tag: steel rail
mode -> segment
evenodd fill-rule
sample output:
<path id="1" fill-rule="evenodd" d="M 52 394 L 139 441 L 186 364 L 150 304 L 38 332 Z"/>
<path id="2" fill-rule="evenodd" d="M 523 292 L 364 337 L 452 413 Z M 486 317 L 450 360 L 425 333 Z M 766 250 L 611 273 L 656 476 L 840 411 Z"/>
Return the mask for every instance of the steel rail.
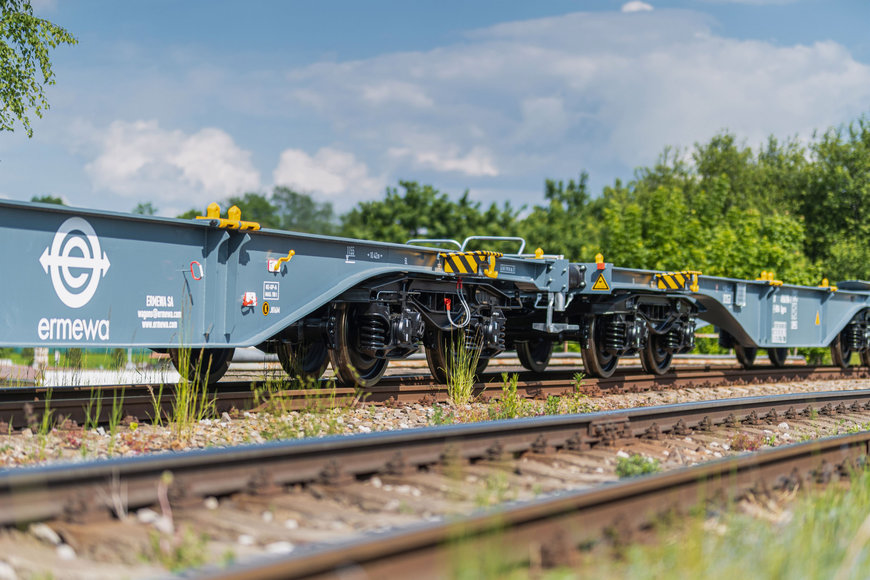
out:
<path id="1" fill-rule="evenodd" d="M 847 413 L 870 409 L 870 390 L 743 398 L 577 415 L 551 416 L 325 438 L 163 454 L 72 464 L 60 464 L 0 471 L 0 525 L 63 517 L 83 519 L 113 510 L 122 488 L 128 509 L 156 504 L 163 473 L 170 470 L 174 475 L 170 494 L 174 499 L 198 501 L 207 496 L 221 496 L 241 491 L 275 491 L 284 486 L 315 481 L 333 481 L 379 473 L 398 473 L 454 458 L 465 460 L 502 457 L 551 448 L 578 450 L 623 437 L 648 436 L 691 429 L 704 429 L 720 424 L 777 420 L 779 416 Z"/>
<path id="2" fill-rule="evenodd" d="M 711 498 L 731 498 L 755 486 L 768 490 L 775 487 L 828 482 L 836 474 L 845 475 L 866 459 L 870 450 L 870 431 L 768 450 L 635 479 L 586 491 L 574 492 L 475 514 L 458 521 L 421 524 L 380 534 L 373 534 L 331 545 L 299 549 L 295 554 L 272 557 L 223 569 L 211 567 L 195 572 L 192 577 L 226 580 L 321 578 L 368 577 L 412 577 L 419 579 L 450 577 L 455 556 L 492 552 L 496 548 L 502 565 L 525 565 L 533 549 L 562 548 L 572 551 L 578 546 L 599 540 L 609 530 L 631 533 L 651 524 L 657 516 L 667 513 L 683 513 Z"/>

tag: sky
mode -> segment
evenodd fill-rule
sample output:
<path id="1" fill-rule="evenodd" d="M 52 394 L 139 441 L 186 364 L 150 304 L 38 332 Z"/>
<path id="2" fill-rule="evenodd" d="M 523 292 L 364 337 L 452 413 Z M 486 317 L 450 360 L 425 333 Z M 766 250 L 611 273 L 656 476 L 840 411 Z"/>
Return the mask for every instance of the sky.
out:
<path id="1" fill-rule="evenodd" d="M 402 179 L 427 183 L 455 198 L 467 189 L 473 200 L 531 206 L 542 202 L 544 179 L 570 179 L 588 171 L 593 196 L 615 180 L 630 181 L 636 168 L 652 165 L 667 145 L 686 151 L 723 131 L 733 132 L 743 144 L 756 147 L 768 138 L 812 140 L 813 133 L 852 122 L 870 111 L 870 3 L 865 0 L 437 0 L 226 1 L 222 0 L 33 0 L 35 14 L 68 29 L 80 43 L 51 53 L 57 83 L 46 90 L 51 107 L 40 120 L 31 115 L 34 137 L 28 138 L 23 128 L 0 133 L 0 197 L 19 200 L 51 194 L 74 206 L 128 212 L 141 202 L 151 202 L 166 217 L 247 192 L 269 193 L 279 184 L 332 203 L 340 214 L 362 201 L 379 199 Z"/>

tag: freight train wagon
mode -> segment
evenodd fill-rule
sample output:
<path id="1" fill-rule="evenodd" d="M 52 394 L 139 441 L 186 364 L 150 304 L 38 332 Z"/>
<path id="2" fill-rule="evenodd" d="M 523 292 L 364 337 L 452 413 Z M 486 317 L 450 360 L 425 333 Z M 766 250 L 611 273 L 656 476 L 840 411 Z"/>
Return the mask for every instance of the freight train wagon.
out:
<path id="1" fill-rule="evenodd" d="M 391 359 L 401 359 L 424 348 L 433 377 L 444 383 L 460 349 L 474 350 L 479 373 L 493 355 L 514 348 L 525 368 L 539 372 L 546 368 L 555 341 L 579 341 L 587 374 L 607 378 L 623 356 L 638 354 L 646 372 L 662 375 L 668 371 L 674 354 L 692 350 L 698 320 L 718 326 L 722 345 L 733 348 L 742 365 L 752 365 L 757 349 L 765 349 L 773 365 L 783 365 L 788 347 L 830 347 L 834 362 L 847 367 L 855 351 L 864 365 L 870 364 L 870 283 L 857 281 L 814 287 L 783 284 L 769 276 L 755 281 L 707 276 L 692 271 L 666 272 L 619 268 L 599 257 L 592 263 L 578 263 L 538 250 L 528 253 L 521 238 L 472 236 L 461 243 L 450 240 L 419 240 L 398 244 L 262 229 L 256 223 L 243 221 L 236 207 L 224 218 L 216 203 L 196 220 L 181 220 L 0 200 L 0 347 L 144 347 L 168 353 L 181 374 L 214 382 L 225 373 L 234 348 L 252 346 L 277 355 L 288 374 L 317 379 L 330 362 L 339 383 L 366 388 L 378 383 Z"/>

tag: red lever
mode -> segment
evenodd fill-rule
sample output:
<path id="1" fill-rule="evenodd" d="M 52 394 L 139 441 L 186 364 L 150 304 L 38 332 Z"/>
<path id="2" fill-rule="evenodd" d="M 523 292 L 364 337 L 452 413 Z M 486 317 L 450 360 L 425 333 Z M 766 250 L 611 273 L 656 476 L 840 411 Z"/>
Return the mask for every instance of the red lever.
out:
<path id="1" fill-rule="evenodd" d="M 450 311 L 451 309 L 451 300 L 449 297 L 445 297 L 444 300 L 445 306 L 447 311 Z"/>

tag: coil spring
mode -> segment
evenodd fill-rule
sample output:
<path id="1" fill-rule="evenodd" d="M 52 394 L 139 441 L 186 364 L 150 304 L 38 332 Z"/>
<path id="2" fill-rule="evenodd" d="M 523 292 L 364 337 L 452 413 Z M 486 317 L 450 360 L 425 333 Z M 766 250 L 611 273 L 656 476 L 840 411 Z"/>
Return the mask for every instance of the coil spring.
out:
<path id="1" fill-rule="evenodd" d="M 360 318 L 359 336 L 360 348 L 364 350 L 378 350 L 386 348 L 389 335 L 389 328 L 388 323 L 382 316 L 367 315 Z"/>
<path id="2" fill-rule="evenodd" d="M 861 350 L 864 346 L 864 334 L 861 328 L 858 324 L 850 324 L 846 330 L 846 341 L 850 350 Z"/>
<path id="3" fill-rule="evenodd" d="M 626 322 L 614 321 L 607 324 L 605 332 L 605 338 L 604 342 L 605 350 L 612 351 L 624 351 L 626 347 Z"/>
<path id="4" fill-rule="evenodd" d="M 683 332 L 682 327 L 675 326 L 666 334 L 665 341 L 666 345 L 669 350 L 675 350 L 679 349 L 682 345 L 683 336 Z"/>

